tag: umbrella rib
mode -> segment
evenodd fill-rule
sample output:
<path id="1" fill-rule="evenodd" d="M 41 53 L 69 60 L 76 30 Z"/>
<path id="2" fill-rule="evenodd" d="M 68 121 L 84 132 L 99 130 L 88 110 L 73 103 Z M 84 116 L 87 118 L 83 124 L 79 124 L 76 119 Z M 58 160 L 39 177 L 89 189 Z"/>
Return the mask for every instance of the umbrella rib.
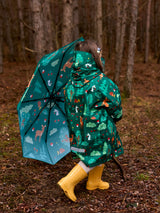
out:
<path id="1" fill-rule="evenodd" d="M 47 139 L 49 126 L 50 120 L 51 104 L 51 100 L 50 102 L 50 106 L 48 119 L 48 123 L 46 133 L 45 142 L 47 145 Z M 52 158 L 48 149 L 47 148 L 48 155 L 51 161 L 52 162 L 53 162 Z"/>
<path id="2" fill-rule="evenodd" d="M 54 104 L 57 106 L 64 116 L 65 116 L 65 114 L 57 103 Z"/>
<path id="3" fill-rule="evenodd" d="M 48 123 L 47 127 L 46 132 L 45 142 L 47 143 L 47 138 L 49 126 L 50 121 L 50 117 L 51 107 L 51 102 L 50 100 L 50 105 L 48 119 Z"/>
<path id="4" fill-rule="evenodd" d="M 40 71 L 40 69 L 38 69 L 38 71 L 42 80 L 44 85 L 46 89 L 49 94 L 50 96 L 51 94 L 44 80 Z M 25 103 L 34 101 L 38 101 L 46 99 L 50 99 L 50 97 L 43 97 L 45 98 L 40 98 L 32 100 L 23 101 L 22 103 Z"/>
<path id="5" fill-rule="evenodd" d="M 26 131 L 24 135 L 26 135 L 30 129 L 36 121 L 37 119 L 40 115 L 43 110 L 47 105 L 49 101 L 50 100 L 48 100 L 41 110 L 39 112 L 35 119 Z"/>
<path id="6" fill-rule="evenodd" d="M 48 97 L 44 97 L 46 98 L 42 98 L 31 100 L 24 101 L 21 103 L 27 103 L 37 101 L 46 100 L 50 100 L 52 98 Z M 65 98 L 63 97 L 59 97 L 61 100 L 58 101 L 63 102 L 65 101 L 61 99 Z"/>
<path id="7" fill-rule="evenodd" d="M 44 97 L 46 98 L 41 98 L 30 100 L 24 101 L 21 103 L 26 103 L 36 101 L 38 101 L 50 99 L 50 97 Z"/>
<path id="8" fill-rule="evenodd" d="M 50 96 L 51 94 L 46 84 L 45 80 L 44 80 L 40 71 L 40 69 L 38 69 L 40 76 L 47 90 Z"/>
<path id="9" fill-rule="evenodd" d="M 62 57 L 62 59 L 59 67 L 58 74 L 57 74 L 55 82 L 57 82 L 57 80 L 59 76 L 60 71 L 63 60 L 65 55 L 71 47 L 75 45 L 75 43 L 74 43 L 69 47 L 68 48 L 64 53 Z M 55 83 L 52 91 L 52 94 L 54 90 L 56 86 L 56 85 Z M 66 82 L 65 85 L 64 85 L 59 89 L 58 90 L 58 91 L 66 85 Z M 57 93 L 56 91 L 55 93 Z"/>

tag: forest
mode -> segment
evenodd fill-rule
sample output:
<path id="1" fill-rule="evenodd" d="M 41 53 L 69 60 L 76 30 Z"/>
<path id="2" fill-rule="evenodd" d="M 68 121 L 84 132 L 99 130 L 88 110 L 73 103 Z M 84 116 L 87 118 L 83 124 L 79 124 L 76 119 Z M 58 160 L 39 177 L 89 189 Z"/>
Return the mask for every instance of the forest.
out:
<path id="1" fill-rule="evenodd" d="M 8 213 L 13 212 L 55 213 L 64 212 L 127 212 L 141 212 L 156 213 L 160 212 L 160 130 L 160 115 L 159 111 L 160 99 L 160 0 L 25 0 L 0 0 L 0 168 L 0 212 Z M 74 203 L 63 194 L 57 186 L 58 180 L 68 173 L 73 166 L 77 163 L 79 159 L 72 159 L 71 152 L 54 165 L 40 161 L 23 157 L 17 109 L 17 105 L 22 97 L 41 58 L 47 54 L 49 54 L 80 38 L 94 40 L 102 50 L 102 55 L 105 60 L 105 68 L 104 72 L 111 80 L 117 84 L 120 90 L 122 99 L 123 117 L 121 121 L 116 124 L 124 147 L 124 154 L 118 157 L 118 163 L 113 160 L 106 163 L 102 178 L 110 183 L 110 188 L 106 190 L 100 190 L 88 191 L 85 187 L 86 179 L 76 186 L 75 191 L 78 201 Z"/>

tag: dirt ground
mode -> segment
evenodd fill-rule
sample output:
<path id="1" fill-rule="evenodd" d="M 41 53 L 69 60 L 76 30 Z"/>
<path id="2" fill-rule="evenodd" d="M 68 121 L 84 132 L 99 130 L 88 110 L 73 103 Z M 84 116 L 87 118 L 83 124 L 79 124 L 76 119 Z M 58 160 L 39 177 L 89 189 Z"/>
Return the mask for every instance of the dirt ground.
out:
<path id="1" fill-rule="evenodd" d="M 77 197 L 77 202 L 70 201 L 57 186 L 58 180 L 67 174 L 74 165 L 76 164 L 77 160 L 72 160 L 71 153 L 53 166 L 36 160 L 22 158 L 22 153 L 16 107 L 35 68 L 35 64 L 23 63 L 12 63 L 4 62 L 4 73 L 0 75 L 0 172 L 0 212 L 8 213 L 13 212 L 19 213 L 28 212 L 41 213 L 45 212 L 49 213 L 72 212 L 100 212 L 112 213 L 119 212 L 124 212 L 128 213 L 133 212 L 157 213 L 160 212 L 160 110 L 160 66 L 154 63 L 148 64 L 136 63 L 135 66 L 133 82 L 133 91 L 132 96 L 128 99 L 123 98 L 123 84 L 125 75 L 122 71 L 121 77 L 120 88 L 122 96 L 123 118 L 117 125 L 124 147 L 124 154 L 118 158 L 125 172 L 126 181 L 124 181 L 121 171 L 114 161 L 107 162 L 103 174 L 103 180 L 108 181 L 111 187 L 107 190 L 100 190 L 88 191 L 85 187 L 86 179 L 77 185 L 75 189 L 75 193 Z M 113 69 L 112 64 L 108 64 L 108 75 L 112 78 L 112 74 L 109 70 Z"/>

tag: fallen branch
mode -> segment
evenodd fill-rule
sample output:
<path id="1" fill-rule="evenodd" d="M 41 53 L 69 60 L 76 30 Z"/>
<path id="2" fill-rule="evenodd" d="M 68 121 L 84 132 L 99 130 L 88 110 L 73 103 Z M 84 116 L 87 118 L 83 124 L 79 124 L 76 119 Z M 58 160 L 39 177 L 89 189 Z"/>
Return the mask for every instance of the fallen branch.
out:
<path id="1" fill-rule="evenodd" d="M 120 169 L 120 170 L 122 174 L 122 178 L 123 176 L 124 181 L 126 181 L 125 173 L 122 166 L 118 160 L 118 159 L 115 158 L 115 156 L 113 156 L 113 159 Z"/>

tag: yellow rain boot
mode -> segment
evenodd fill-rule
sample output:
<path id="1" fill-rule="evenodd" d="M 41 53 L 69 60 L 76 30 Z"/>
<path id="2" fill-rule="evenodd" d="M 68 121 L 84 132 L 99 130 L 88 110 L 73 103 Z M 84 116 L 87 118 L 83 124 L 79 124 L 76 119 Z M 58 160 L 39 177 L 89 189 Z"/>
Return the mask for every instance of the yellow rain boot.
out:
<path id="1" fill-rule="evenodd" d="M 109 187 L 109 183 L 107 182 L 102 181 L 101 178 L 104 167 L 104 164 L 103 164 L 99 166 L 97 166 L 89 172 L 88 180 L 86 185 L 86 189 L 90 190 L 94 190 L 98 188 L 101 189 L 108 189 Z"/>
<path id="2" fill-rule="evenodd" d="M 63 190 L 66 196 L 70 199 L 75 202 L 77 199 L 74 193 L 74 189 L 77 184 L 86 177 L 87 177 L 87 174 L 82 167 L 78 164 L 68 173 L 68 175 L 61 179 L 58 183 L 58 184 Z"/>

